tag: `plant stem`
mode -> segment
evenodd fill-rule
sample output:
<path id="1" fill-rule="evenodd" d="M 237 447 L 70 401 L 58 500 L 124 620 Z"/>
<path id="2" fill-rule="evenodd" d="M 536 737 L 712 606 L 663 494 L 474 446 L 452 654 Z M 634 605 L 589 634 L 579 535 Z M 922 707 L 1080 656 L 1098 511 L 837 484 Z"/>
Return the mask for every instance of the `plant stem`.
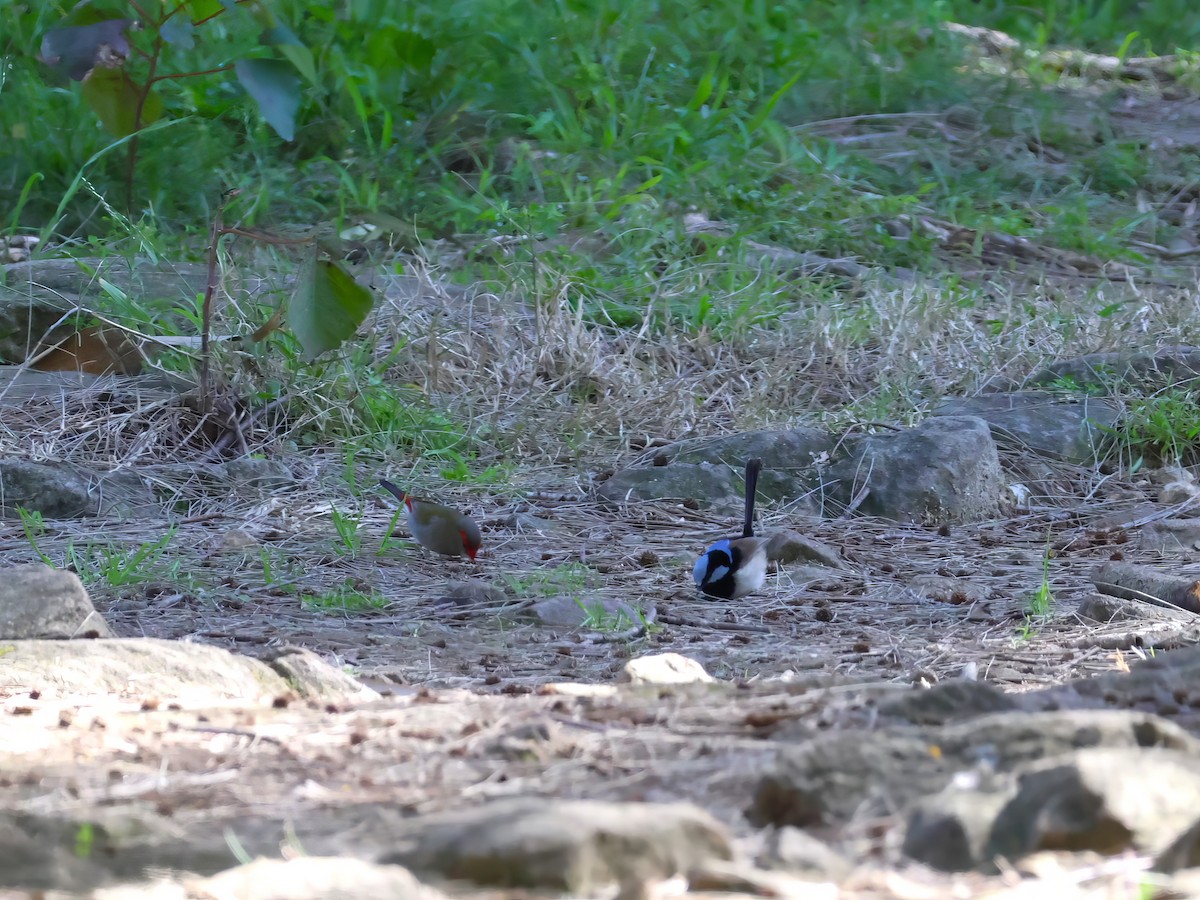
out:
<path id="1" fill-rule="evenodd" d="M 217 287 L 218 245 L 221 237 L 225 232 L 223 225 L 223 212 L 228 202 L 240 193 L 240 189 L 232 189 L 224 193 L 215 213 L 210 232 L 210 239 L 207 254 L 208 265 L 204 298 L 202 302 L 201 317 L 199 391 L 202 419 L 210 414 L 212 407 L 212 400 L 210 386 L 210 341 L 213 298 Z"/>

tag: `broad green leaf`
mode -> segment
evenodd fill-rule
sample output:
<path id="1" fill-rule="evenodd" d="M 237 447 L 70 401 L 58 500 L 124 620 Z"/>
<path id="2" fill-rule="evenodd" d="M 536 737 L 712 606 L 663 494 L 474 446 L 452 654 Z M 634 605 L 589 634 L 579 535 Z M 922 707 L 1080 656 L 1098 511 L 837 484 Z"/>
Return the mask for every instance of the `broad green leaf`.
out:
<path id="1" fill-rule="evenodd" d="M 300 96 L 300 80 L 291 64 L 280 60 L 253 58 L 236 61 L 235 66 L 238 79 L 251 97 L 257 102 L 264 117 L 274 130 L 286 141 L 294 140 L 296 114 L 299 108 Z"/>
<path id="2" fill-rule="evenodd" d="M 290 44 L 301 44 L 300 40 L 287 25 L 275 21 L 271 27 L 264 29 L 260 36 L 260 42 L 267 46 L 278 46 Z"/>
<path id="3" fill-rule="evenodd" d="M 157 94 L 151 92 L 147 95 L 142 109 L 140 123 L 136 118 L 138 104 L 145 90 L 135 83 L 123 69 L 95 68 L 83 80 L 82 95 L 108 132 L 118 137 L 125 137 L 158 120 L 163 115 L 163 102 Z"/>
<path id="4" fill-rule="evenodd" d="M 190 20 L 194 23 L 199 23 L 214 17 L 222 12 L 227 6 L 219 0 L 188 0 L 184 5 Z"/>
<path id="5" fill-rule="evenodd" d="M 318 79 L 311 51 L 306 47 L 298 43 L 281 44 L 277 48 L 282 55 L 291 63 L 310 84 L 318 86 Z"/>
<path id="6" fill-rule="evenodd" d="M 90 24 L 77 25 L 48 30 L 43 38 L 40 54 L 42 61 L 49 65 L 67 73 L 72 80 L 80 81 L 96 67 L 111 68 L 119 66 L 128 58 L 130 50 L 127 34 L 129 28 L 135 24 L 131 19 L 111 18 Z"/>
<path id="7" fill-rule="evenodd" d="M 164 41 L 181 49 L 190 50 L 195 46 L 194 33 L 194 25 L 191 19 L 184 15 L 176 15 L 167 19 L 163 24 L 159 32 Z"/>
<path id="8" fill-rule="evenodd" d="M 300 73 L 310 84 L 317 85 L 318 79 L 311 52 L 287 25 L 276 21 L 274 25 L 264 30 L 260 36 L 260 41 L 263 45 L 275 47 Z"/>
<path id="9" fill-rule="evenodd" d="M 290 329 L 301 344 L 306 359 L 311 361 L 329 350 L 336 348 L 353 335 L 374 305 L 370 291 L 360 285 L 339 264 L 326 260 L 317 260 L 315 252 L 297 274 L 297 288 L 290 301 L 287 316 Z"/>

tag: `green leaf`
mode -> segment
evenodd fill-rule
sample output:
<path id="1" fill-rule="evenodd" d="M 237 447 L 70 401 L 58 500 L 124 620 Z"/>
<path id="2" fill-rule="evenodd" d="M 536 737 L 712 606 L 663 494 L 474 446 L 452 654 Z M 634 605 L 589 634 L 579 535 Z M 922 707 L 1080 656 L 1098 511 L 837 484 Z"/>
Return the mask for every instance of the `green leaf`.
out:
<path id="1" fill-rule="evenodd" d="M 115 68 L 127 61 L 130 51 L 127 32 L 136 23 L 131 19 L 112 18 L 88 24 L 76 25 L 48 30 L 43 38 L 40 54 L 42 61 L 66 73 L 72 80 L 81 81 L 96 67 Z"/>
<path id="2" fill-rule="evenodd" d="M 85 100 L 99 118 L 106 130 L 118 137 L 125 137 L 158 120 L 162 116 L 164 107 L 161 98 L 151 91 L 146 96 L 141 113 L 141 120 L 137 122 L 137 108 L 145 89 L 136 84 L 123 69 L 95 68 L 83 80 L 82 93 Z"/>
<path id="3" fill-rule="evenodd" d="M 184 6 L 188 16 L 193 23 L 199 23 L 215 17 L 228 7 L 219 0 L 187 0 Z"/>
<path id="4" fill-rule="evenodd" d="M 796 72 L 787 82 L 774 92 L 767 102 L 755 113 L 746 125 L 747 134 L 752 134 L 760 129 L 770 116 L 781 99 L 797 83 L 801 76 L 802 72 Z"/>
<path id="5" fill-rule="evenodd" d="M 158 32 L 165 42 L 184 50 L 193 49 L 195 45 L 194 32 L 194 25 L 191 19 L 183 15 L 176 15 L 167 19 Z"/>
<path id="6" fill-rule="evenodd" d="M 305 358 L 310 361 L 324 353 L 339 346 L 354 334 L 372 308 L 373 300 L 370 291 L 360 285 L 339 264 L 326 260 L 317 260 L 315 251 L 297 275 L 297 288 L 289 304 L 288 313 L 289 326 L 303 348 Z"/>
<path id="7" fill-rule="evenodd" d="M 308 82 L 314 86 L 318 85 L 318 79 L 311 51 L 306 47 L 298 43 L 280 44 L 277 49 L 299 72 Z"/>
<path id="8" fill-rule="evenodd" d="M 300 79 L 292 65 L 281 60 L 254 58 L 239 60 L 234 65 L 239 80 L 250 96 L 257 102 L 264 117 L 274 130 L 286 141 L 294 140 L 296 115 L 300 101 Z"/>

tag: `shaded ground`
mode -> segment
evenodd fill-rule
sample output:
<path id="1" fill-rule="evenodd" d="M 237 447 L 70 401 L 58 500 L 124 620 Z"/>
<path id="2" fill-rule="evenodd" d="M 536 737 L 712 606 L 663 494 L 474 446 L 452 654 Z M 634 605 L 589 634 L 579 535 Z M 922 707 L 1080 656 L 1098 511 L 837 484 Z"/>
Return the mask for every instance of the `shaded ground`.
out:
<path id="1" fill-rule="evenodd" d="M 221 550 L 183 565 L 207 583 L 230 588 L 198 590 L 165 580 L 152 580 L 97 595 L 99 606 L 119 635 L 203 640 L 246 653 L 286 644 L 308 647 L 372 680 L 497 692 L 548 681 L 610 682 L 632 654 L 670 649 L 691 656 L 719 678 L 743 681 L 819 672 L 903 681 L 947 678 L 975 662 L 981 677 L 1006 685 L 1035 685 L 1113 667 L 1108 651 L 1098 645 L 1104 629 L 1076 622 L 1071 610 L 1092 588 L 1094 569 L 1117 554 L 1136 562 L 1136 543 L 1113 523 L 1135 520 L 1146 507 L 1131 500 L 1109 503 L 1095 499 L 1078 506 L 940 534 L 932 529 L 868 520 L 799 523 L 782 515 L 767 516 L 765 527 L 788 525 L 839 548 L 847 565 L 811 583 L 796 583 L 784 566 L 760 594 L 735 605 L 704 600 L 690 589 L 690 554 L 721 527 L 663 509 L 606 512 L 585 501 L 531 506 L 557 533 L 517 533 L 493 526 L 480 565 L 450 564 L 460 575 L 513 580 L 529 600 L 546 595 L 574 597 L 586 605 L 600 598 L 627 601 L 658 613 L 648 635 L 615 640 L 633 624 L 610 620 L 585 628 L 552 628 L 531 620 L 522 600 L 461 605 L 446 599 L 448 563 L 397 545 L 378 557 L 366 549 L 358 560 L 300 550 L 320 541 L 304 533 L 272 544 L 284 573 L 290 568 L 311 589 L 351 581 L 379 592 L 384 608 L 348 613 L 309 607 L 293 593 L 262 584 L 263 563 L 255 551 Z M 173 542 L 175 560 L 189 544 L 201 552 L 231 528 L 252 529 L 253 518 L 183 527 Z M 1054 553 L 1048 569 L 1055 602 L 1049 619 L 1026 626 L 1026 610 L 1041 581 L 1048 536 Z M 908 584 L 920 574 L 953 578 L 941 601 Z M 385 533 L 391 509 L 383 500 L 362 525 L 368 536 Z M 955 587 L 969 587 L 971 596 L 946 597 Z M 1097 646 L 1072 646 L 1087 636 L 1097 639 Z"/>

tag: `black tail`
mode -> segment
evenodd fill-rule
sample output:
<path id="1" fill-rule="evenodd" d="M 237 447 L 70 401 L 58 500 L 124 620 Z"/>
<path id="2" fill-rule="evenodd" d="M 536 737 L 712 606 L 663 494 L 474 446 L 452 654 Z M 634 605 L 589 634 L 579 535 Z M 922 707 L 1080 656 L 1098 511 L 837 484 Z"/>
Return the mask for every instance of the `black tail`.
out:
<path id="1" fill-rule="evenodd" d="M 745 471 L 745 506 L 743 532 L 743 537 L 753 537 L 753 516 L 758 477 L 762 467 L 762 461 L 759 457 L 747 460 Z"/>
<path id="2" fill-rule="evenodd" d="M 380 485 L 392 494 L 402 502 L 405 500 L 406 493 L 403 491 L 390 481 L 380 478 Z"/>

